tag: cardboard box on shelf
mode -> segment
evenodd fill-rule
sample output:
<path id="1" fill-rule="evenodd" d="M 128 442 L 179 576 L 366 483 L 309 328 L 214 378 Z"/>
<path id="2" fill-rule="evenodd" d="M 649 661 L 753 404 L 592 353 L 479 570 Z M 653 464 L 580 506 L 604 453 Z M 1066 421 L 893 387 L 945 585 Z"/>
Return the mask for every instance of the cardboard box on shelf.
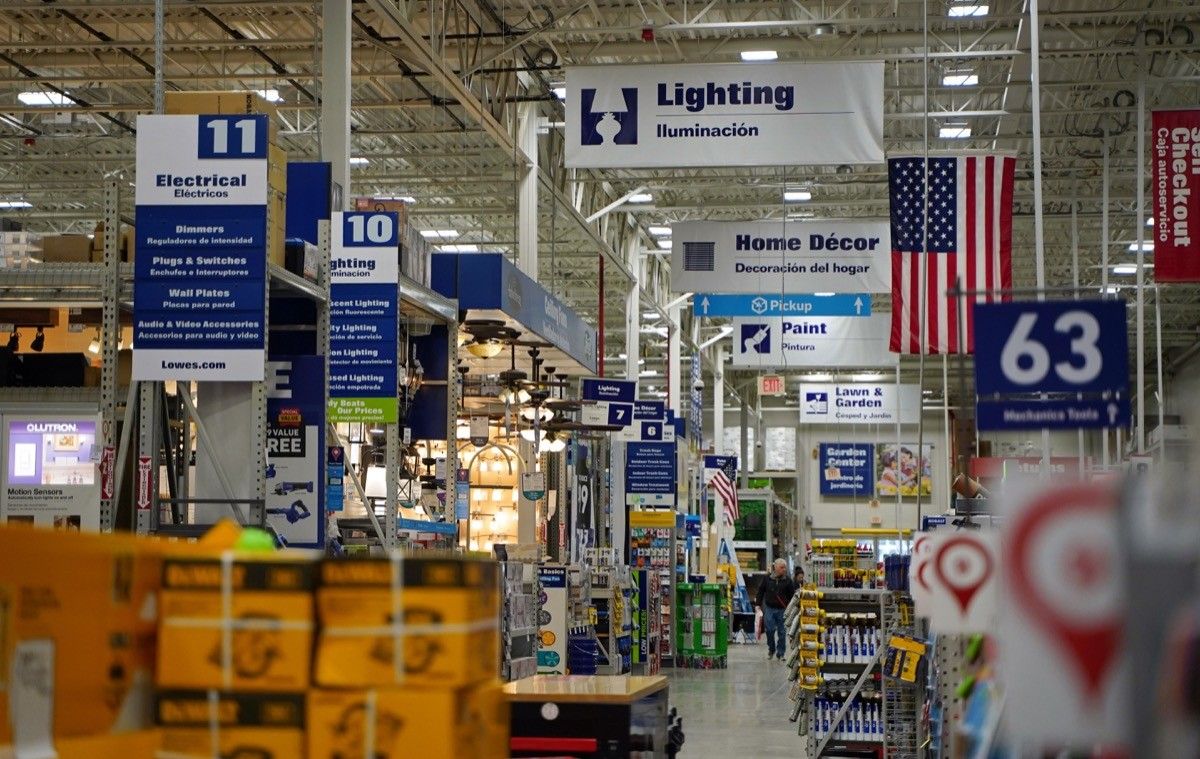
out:
<path id="1" fill-rule="evenodd" d="M 10 685 L 0 691 L 0 745 L 11 743 L 13 722 L 36 732 L 37 708 L 32 717 L 14 689 L 17 682 L 48 698 L 45 733 L 56 738 L 95 735 L 146 728 L 151 724 L 150 702 L 154 661 L 155 620 L 153 595 L 161 579 L 163 544 L 126 536 L 85 534 L 8 526 L 0 528 L 0 670 Z M 22 677 L 8 679 L 18 669 Z"/>
<path id="2" fill-rule="evenodd" d="M 319 627 L 314 680 L 319 686 L 364 688 L 397 685 L 460 686 L 497 678 L 499 656 L 498 639 L 499 596 L 497 567 L 495 562 L 447 555 L 427 556 L 412 553 L 395 562 L 386 558 L 322 562 L 317 594 Z M 393 588 L 394 571 L 401 572 L 401 587 Z M 397 607 L 403 624 L 395 625 Z M 401 660 L 399 673 L 395 657 L 398 650 Z"/>
<path id="3" fill-rule="evenodd" d="M 287 152 L 274 144 L 269 144 L 268 149 L 268 188 L 286 194 L 287 186 Z"/>
<path id="4" fill-rule="evenodd" d="M 240 91 L 167 91 L 164 97 L 164 113 L 169 114 L 265 114 L 269 116 L 270 132 L 270 143 L 276 142 L 278 129 L 278 111 L 274 104 L 254 92 Z"/>
<path id="5" fill-rule="evenodd" d="M 391 199 L 381 198 L 358 197 L 354 199 L 354 211 L 388 211 L 397 213 L 400 227 L 405 227 L 408 223 L 408 204 L 403 201 Z"/>
<path id="6" fill-rule="evenodd" d="M 302 691 L 309 685 L 312 638 L 313 601 L 312 590 L 316 571 L 315 552 L 290 552 L 286 554 L 238 554 L 227 562 L 217 557 L 168 559 L 164 567 L 160 611 L 157 681 L 161 688 L 192 689 L 219 689 L 276 692 Z"/>
<path id="7" fill-rule="evenodd" d="M 162 733 L 161 751 L 173 757 L 194 757 L 198 759 L 210 759 L 214 756 L 253 759 L 294 759 L 304 756 L 305 697 L 301 694 L 237 693 L 205 691 L 168 691 L 159 693 L 155 699 L 155 717 Z"/>
<path id="8" fill-rule="evenodd" d="M 41 260 L 46 263 L 88 263 L 91 259 L 92 241 L 85 235 L 47 235 L 42 238 Z"/>
<path id="9" fill-rule="evenodd" d="M 405 687 L 374 690 L 311 690 L 308 697 L 308 759 L 345 759 L 361 757 L 401 757 L 416 751 L 424 759 L 506 759 L 509 755 L 510 709 L 497 683 L 487 683 L 459 688 Z M 367 731 L 371 712 L 374 716 L 374 731 Z M 373 734 L 374 746 L 367 744 Z"/>
<path id="10" fill-rule="evenodd" d="M 161 746 L 162 736 L 158 730 L 144 730 L 116 735 L 93 736 L 78 738 L 62 738 L 53 740 L 53 746 L 57 759 L 154 759 Z M 0 747 L 0 759 L 17 759 L 18 755 L 9 747 Z"/>
<path id="11" fill-rule="evenodd" d="M 285 249 L 286 237 L 286 194 L 272 190 L 268 190 L 268 227 L 267 234 L 268 262 L 282 267 L 286 267 L 286 253 Z"/>
<path id="12" fill-rule="evenodd" d="M 120 228 L 118 247 L 121 262 L 130 263 L 134 261 L 135 233 L 135 227 L 123 224 Z M 104 263 L 104 242 L 105 226 L 102 221 L 95 225 L 91 242 L 91 262 L 96 263 Z"/>

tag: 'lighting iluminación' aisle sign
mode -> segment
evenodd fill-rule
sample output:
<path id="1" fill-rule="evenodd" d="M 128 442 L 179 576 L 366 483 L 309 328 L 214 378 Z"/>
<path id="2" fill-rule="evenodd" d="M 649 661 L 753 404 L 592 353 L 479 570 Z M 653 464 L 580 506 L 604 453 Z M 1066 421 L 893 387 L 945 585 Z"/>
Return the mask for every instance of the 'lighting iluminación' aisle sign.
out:
<path id="1" fill-rule="evenodd" d="M 572 168 L 795 165 L 883 163 L 883 62 L 874 62 L 599 66 L 567 68 L 566 82 L 566 166 Z"/>

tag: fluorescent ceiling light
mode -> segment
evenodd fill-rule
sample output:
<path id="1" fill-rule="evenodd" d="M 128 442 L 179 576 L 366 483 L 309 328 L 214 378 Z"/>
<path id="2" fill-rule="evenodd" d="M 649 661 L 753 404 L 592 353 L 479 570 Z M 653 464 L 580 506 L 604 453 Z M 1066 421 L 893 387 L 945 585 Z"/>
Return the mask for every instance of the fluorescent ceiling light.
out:
<path id="1" fill-rule="evenodd" d="M 420 233 L 423 237 L 430 238 L 451 238 L 458 237 L 460 233 L 456 230 L 450 229 L 445 229 L 441 230 L 421 230 Z"/>
<path id="2" fill-rule="evenodd" d="M 1123 263 L 1112 266 L 1112 273 L 1120 275 L 1129 275 L 1136 274 L 1139 266 L 1137 263 Z M 1152 269 L 1154 265 L 1150 263 L 1142 263 L 1141 266 Z"/>
<path id="3" fill-rule="evenodd" d="M 653 195 L 650 193 L 635 193 L 627 198 L 627 202 L 632 203 L 650 203 L 653 199 Z"/>
<path id="4" fill-rule="evenodd" d="M 948 17 L 980 17 L 988 15 L 989 9 L 988 5 L 969 3 L 957 3 L 948 8 Z"/>
<path id="5" fill-rule="evenodd" d="M 1154 249 L 1154 245 L 1153 241 L 1143 241 L 1141 244 L 1141 252 L 1152 252 Z M 1128 252 L 1135 253 L 1139 252 L 1138 248 L 1138 244 L 1136 241 L 1128 245 Z"/>
<path id="6" fill-rule="evenodd" d="M 1154 219 L 1152 218 L 1147 218 L 1145 224 L 1145 226 L 1149 227 L 1153 227 L 1154 225 Z"/>
<path id="7" fill-rule="evenodd" d="M 971 137 L 972 131 L 970 126 L 962 125 L 948 125 L 939 128 L 939 137 L 943 139 L 963 139 Z"/>
<path id="8" fill-rule="evenodd" d="M 639 377 L 650 377 L 659 375 L 657 369 L 646 369 L 639 372 Z"/>
<path id="9" fill-rule="evenodd" d="M 942 82 L 944 86 L 956 87 L 969 86 L 973 86 L 978 84 L 978 75 L 966 72 L 948 72 L 943 77 Z"/>
<path id="10" fill-rule="evenodd" d="M 1109 285 L 1102 288 L 1101 291 L 1102 294 L 1117 294 L 1119 291 L 1119 287 L 1115 285 Z"/>
<path id="11" fill-rule="evenodd" d="M 873 372 L 852 374 L 851 379 L 855 381 L 877 381 L 883 379 L 883 375 L 881 373 Z"/>
<path id="12" fill-rule="evenodd" d="M 672 241 L 669 239 L 659 239 L 657 242 L 658 248 L 665 250 L 668 250 L 672 248 Z"/>
<path id="13" fill-rule="evenodd" d="M 741 51 L 740 56 L 743 61 L 772 61 L 778 59 L 778 53 L 774 50 L 752 50 L 748 51 Z"/>
<path id="14" fill-rule="evenodd" d="M 565 86 L 561 87 L 556 87 L 552 88 L 553 94 L 560 100 L 565 100 L 567 95 L 567 91 Z"/>
<path id="15" fill-rule="evenodd" d="M 414 204 L 417 200 L 411 196 L 373 196 L 377 200 L 403 202 L 409 204 Z"/>
<path id="16" fill-rule="evenodd" d="M 811 200 L 812 196 L 812 192 L 808 190 L 785 190 L 784 195 L 784 202 L 802 202 Z"/>
<path id="17" fill-rule="evenodd" d="M 479 252 L 479 246 L 476 244 L 445 244 L 437 246 L 439 250 L 445 252 L 468 253 L 475 253 Z"/>
<path id="18" fill-rule="evenodd" d="M 833 378 L 832 374 L 819 372 L 817 373 L 809 373 L 804 375 L 804 379 L 812 381 L 831 381 Z"/>
<path id="19" fill-rule="evenodd" d="M 648 321 L 654 321 L 660 318 L 659 314 L 656 312 L 642 312 L 642 319 Z"/>
<path id="20" fill-rule="evenodd" d="M 0 200 L 0 209 L 20 209 L 31 208 L 32 204 L 27 201 L 21 200 Z"/>
<path id="21" fill-rule="evenodd" d="M 364 165 L 370 162 L 366 157 L 351 157 L 349 160 L 349 164 L 354 165 Z"/>
<path id="22" fill-rule="evenodd" d="M 254 91 L 261 97 L 269 102 L 273 103 L 282 101 L 282 97 L 277 89 L 259 89 Z"/>
<path id="23" fill-rule="evenodd" d="M 650 235 L 657 236 L 669 236 L 672 234 L 672 230 L 670 226 L 651 226 L 647 228 Z"/>
<path id="24" fill-rule="evenodd" d="M 836 294 L 832 292 L 818 292 L 813 294 L 816 297 L 830 297 Z"/>
<path id="25" fill-rule="evenodd" d="M 20 102 L 26 105 L 35 106 L 60 106 L 73 104 L 74 100 L 65 95 L 54 92 L 27 91 L 18 93 L 17 97 Z"/>

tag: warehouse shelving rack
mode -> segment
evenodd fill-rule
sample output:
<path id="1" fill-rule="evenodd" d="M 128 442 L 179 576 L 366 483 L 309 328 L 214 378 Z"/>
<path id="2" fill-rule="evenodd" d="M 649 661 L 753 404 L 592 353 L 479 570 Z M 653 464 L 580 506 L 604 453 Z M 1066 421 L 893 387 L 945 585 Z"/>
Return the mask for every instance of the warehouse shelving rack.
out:
<path id="1" fill-rule="evenodd" d="M 32 388 L 0 388 L 0 402 L 48 405 L 70 403 L 96 404 L 100 415 L 99 449 L 111 452 L 116 445 L 117 397 L 117 355 L 119 339 L 119 309 L 132 304 L 132 266 L 119 261 L 119 192 L 117 182 L 109 182 L 105 184 L 103 208 L 104 230 L 102 263 L 44 263 L 22 269 L 0 269 L 0 303 L 16 305 L 31 302 L 57 302 L 66 305 L 98 305 L 101 309 L 100 337 L 102 366 L 100 387 L 95 392 L 92 388 L 62 387 Z M 99 524 L 102 531 L 112 531 L 115 518 L 115 500 L 119 496 L 122 470 L 118 461 L 112 474 L 116 478 L 109 497 L 101 499 Z M 127 400 L 126 415 L 127 423 L 129 404 Z"/>

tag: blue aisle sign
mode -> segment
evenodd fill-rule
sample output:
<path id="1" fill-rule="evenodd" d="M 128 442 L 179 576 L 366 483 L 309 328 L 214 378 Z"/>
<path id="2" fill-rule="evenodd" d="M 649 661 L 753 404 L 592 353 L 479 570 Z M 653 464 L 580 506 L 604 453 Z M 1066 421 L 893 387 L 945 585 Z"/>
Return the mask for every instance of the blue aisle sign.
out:
<path id="1" fill-rule="evenodd" d="M 633 405 L 636 395 L 637 383 L 632 381 L 597 378 L 582 378 L 580 385 L 580 398 L 587 403 L 581 408 L 581 422 L 586 426 L 627 427 L 633 420 Z"/>
<path id="2" fill-rule="evenodd" d="M 330 339 L 329 417 L 333 422 L 358 422 L 395 423 L 398 419 L 397 381 L 398 317 L 398 215 L 394 212 L 335 212 L 332 219 Z"/>
<path id="3" fill-rule="evenodd" d="M 269 124 L 265 115 L 240 114 L 235 116 L 139 115 L 136 148 L 136 224 L 134 298 L 134 352 L 132 375 L 133 380 L 195 380 L 260 381 L 264 380 L 268 185 L 267 146 Z"/>
<path id="4" fill-rule="evenodd" d="M 693 313 L 700 317 L 750 317 L 754 316 L 775 317 L 798 316 L 870 316 L 872 312 L 870 293 L 821 295 L 803 294 L 731 294 L 697 293 L 692 297 Z"/>
<path id="5" fill-rule="evenodd" d="M 822 496 L 843 497 L 870 497 L 874 495 L 875 486 L 874 471 L 874 445 L 867 443 L 819 443 L 820 491 Z"/>
<path id="6" fill-rule="evenodd" d="M 324 390 L 325 361 L 323 356 L 275 356 L 267 365 L 267 483 L 266 506 L 267 523 L 292 547 L 324 548 L 326 448 L 323 444 L 325 425 Z"/>
<path id="7" fill-rule="evenodd" d="M 1130 421 L 1128 394 L 1128 346 L 1125 302 L 1117 300 L 1098 301 L 1054 301 L 977 304 L 974 313 L 977 353 L 975 361 L 978 427 L 986 430 L 1055 428 L 1059 429 L 1126 427 Z"/>
<path id="8" fill-rule="evenodd" d="M 676 492 L 676 444 L 672 442 L 628 442 L 626 446 L 625 477 L 626 504 L 633 506 L 671 506 L 675 504 Z"/>
<path id="9" fill-rule="evenodd" d="M 455 494 L 455 511 L 457 520 L 465 520 L 470 518 L 469 505 L 470 507 L 470 485 L 469 470 L 462 468 L 458 468 L 456 473 Z"/>
<path id="10" fill-rule="evenodd" d="M 326 511 L 333 512 L 340 512 L 344 510 L 345 449 L 341 446 L 328 446 L 326 454 Z"/>

